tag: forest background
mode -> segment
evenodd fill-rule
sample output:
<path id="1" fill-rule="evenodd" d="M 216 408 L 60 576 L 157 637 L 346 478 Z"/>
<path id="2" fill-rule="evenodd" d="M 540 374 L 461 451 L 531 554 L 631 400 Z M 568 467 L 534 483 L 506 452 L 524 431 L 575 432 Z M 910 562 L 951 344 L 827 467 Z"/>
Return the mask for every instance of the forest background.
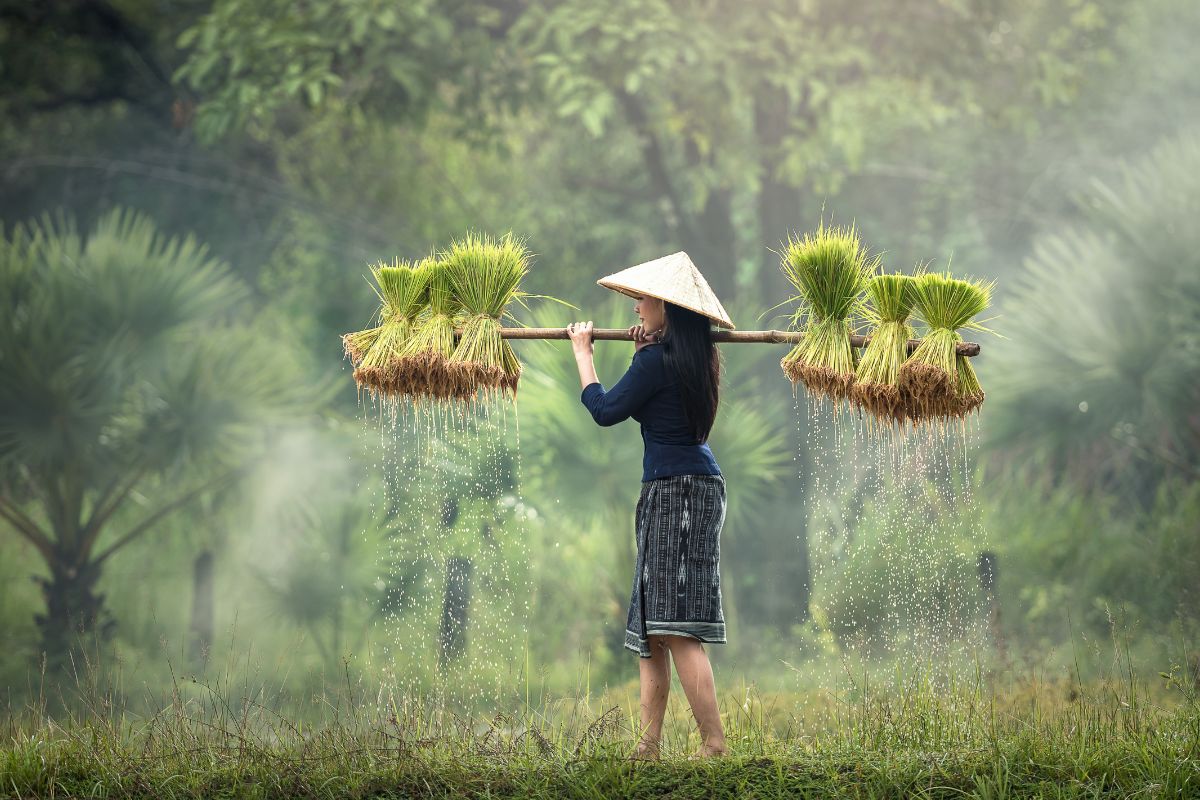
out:
<path id="1" fill-rule="evenodd" d="M 40 672 L 63 676 L 79 658 L 69 620 L 94 619 L 87 641 L 153 687 L 168 687 L 172 670 L 204 674 L 223 653 L 268 664 L 284 686 L 303 691 L 346 671 L 374 683 L 402 677 L 422 687 L 484 674 L 515 691 L 521 676 L 551 691 L 636 681 L 634 654 L 621 649 L 632 571 L 640 441 L 633 423 L 601 431 L 581 406 L 571 353 L 563 342 L 518 344 L 525 366 L 514 419 L 471 444 L 394 438 L 356 392 L 338 336 L 364 326 L 374 307 L 368 264 L 421 256 L 468 230 L 522 234 L 537 255 L 525 289 L 574 302 L 580 312 L 533 301 L 522 322 L 560 326 L 577 317 L 618 328 L 635 323 L 631 302 L 595 285 L 597 276 L 683 248 L 694 258 L 741 328 L 786 327 L 788 287 L 774 251 L 790 232 L 852 219 L 890 271 L 922 263 L 996 281 L 994 329 L 975 365 L 989 397 L 972 429 L 966 485 L 926 510 L 920 568 L 899 572 L 881 495 L 835 458 L 778 368 L 783 347 L 726 346 L 724 396 L 712 446 L 728 479 L 731 507 L 721 544 L 728 645 L 709 647 L 718 678 L 784 685 L 825 657 L 904 653 L 905 629 L 986 612 L 975 575 L 983 552 L 994 566 L 987 654 L 1001 668 L 1075 669 L 1074 643 L 1099 641 L 1126 622 L 1137 661 L 1153 673 L 1196 648 L 1200 577 L 1200 235 L 1200 7 L 1187 0 L 980 0 L 683 2 L 282 0 L 92 1 L 0 4 L 0 219 L 4 220 L 0 340 L 0 682 L 16 702 Z M 611 386 L 629 360 L 628 344 L 597 343 L 599 378 Z M 931 616 L 896 600 L 916 595 L 940 610 Z M 876 593 L 838 591 L 876 581 Z"/>

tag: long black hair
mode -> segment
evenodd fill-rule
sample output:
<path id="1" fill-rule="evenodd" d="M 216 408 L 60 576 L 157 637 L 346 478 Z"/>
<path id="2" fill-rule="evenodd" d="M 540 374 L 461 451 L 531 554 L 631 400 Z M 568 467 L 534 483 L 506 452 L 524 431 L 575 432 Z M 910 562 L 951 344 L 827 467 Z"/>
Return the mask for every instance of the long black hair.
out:
<path id="1" fill-rule="evenodd" d="M 664 346 L 664 363 L 677 379 L 689 428 L 694 438 L 701 442 L 706 441 L 715 421 L 719 400 L 720 364 L 719 352 L 712 339 L 710 319 L 703 315 L 664 300 L 666 325 L 660 340 Z"/>

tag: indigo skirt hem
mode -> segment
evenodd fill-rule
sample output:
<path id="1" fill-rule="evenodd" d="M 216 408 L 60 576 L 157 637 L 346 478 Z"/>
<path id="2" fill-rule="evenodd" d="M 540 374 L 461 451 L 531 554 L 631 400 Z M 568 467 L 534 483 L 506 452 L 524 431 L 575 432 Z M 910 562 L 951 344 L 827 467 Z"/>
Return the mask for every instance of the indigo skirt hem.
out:
<path id="1" fill-rule="evenodd" d="M 724 623 L 682 622 L 667 622 L 647 621 L 647 637 L 652 636 L 673 635 L 690 637 L 705 643 L 716 644 L 726 644 L 726 640 Z M 651 658 L 652 654 L 649 648 L 648 638 L 642 638 L 636 632 L 626 629 L 624 647 L 644 658 Z"/>

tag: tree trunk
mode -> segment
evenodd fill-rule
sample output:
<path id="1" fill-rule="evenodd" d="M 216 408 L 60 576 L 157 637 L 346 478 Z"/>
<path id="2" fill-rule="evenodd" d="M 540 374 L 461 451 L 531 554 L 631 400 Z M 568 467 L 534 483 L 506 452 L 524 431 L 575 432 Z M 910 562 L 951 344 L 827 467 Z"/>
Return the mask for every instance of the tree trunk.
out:
<path id="1" fill-rule="evenodd" d="M 790 232 L 806 227 L 800 218 L 799 190 L 782 182 L 775 175 L 782 157 L 783 139 L 787 131 L 791 111 L 786 92 L 777 87 L 764 86 L 759 88 L 755 98 L 755 133 L 758 143 L 758 157 L 760 173 L 760 188 L 757 199 L 759 230 L 758 240 L 763 243 L 757 280 L 758 301 L 764 309 L 769 308 L 794 293 L 780 269 L 778 252 Z M 794 309 L 782 307 L 773 313 L 789 313 Z M 782 323 L 776 327 L 787 327 Z"/>
<path id="2" fill-rule="evenodd" d="M 205 660 L 214 637 L 214 558 L 211 551 L 206 550 L 195 558 L 193 566 L 193 594 L 190 626 L 189 657 L 196 662 Z"/>
<path id="3" fill-rule="evenodd" d="M 99 565 L 88 564 L 79 570 L 53 562 L 50 578 L 35 578 L 42 590 L 46 605 L 46 613 L 34 616 L 40 633 L 41 647 L 46 656 L 48 671 L 69 667 L 71 650 L 78 644 L 81 636 L 96 634 L 102 641 L 107 640 L 117 624 L 104 607 L 104 595 L 96 593 L 95 588 L 100 576 Z"/>
<path id="4" fill-rule="evenodd" d="M 703 273 L 715 294 L 727 303 L 734 299 L 737 286 L 736 277 L 736 238 L 732 218 L 732 196 L 730 191 L 713 189 L 707 197 L 704 209 L 698 217 L 697 224 L 683 228 L 683 246 Z"/>
<path id="5" fill-rule="evenodd" d="M 439 669 L 444 669 L 465 654 L 467 645 L 467 627 L 469 620 L 471 581 L 473 566 L 470 558 L 452 557 L 448 561 L 441 627 L 439 634 Z"/>

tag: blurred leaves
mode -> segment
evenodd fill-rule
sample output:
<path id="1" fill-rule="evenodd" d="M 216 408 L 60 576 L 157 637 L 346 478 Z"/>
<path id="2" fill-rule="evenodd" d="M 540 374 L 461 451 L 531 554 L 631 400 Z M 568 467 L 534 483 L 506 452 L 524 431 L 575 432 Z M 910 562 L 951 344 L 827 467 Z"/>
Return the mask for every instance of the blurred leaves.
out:
<path id="1" fill-rule="evenodd" d="M 15 219 L 64 204 L 90 221 L 122 202 L 152 209 L 161 231 L 198 230 L 220 259 L 186 237 L 146 236 L 146 221 L 106 219 L 107 239 L 44 220 L 13 237 L 54 225 L 32 261 L 15 239 L 0 249 L 0 356 L 0 484 L 44 525 L 39 486 L 76 499 L 56 504 L 58 521 L 90 510 L 104 488 L 137 485 L 105 531 L 115 534 L 252 454 L 306 398 L 325 398 L 313 381 L 341 379 L 338 409 L 353 417 L 356 394 L 341 365 L 337 335 L 362 323 L 371 306 L 365 266 L 376 258 L 416 257 L 468 228 L 526 233 L 538 255 L 530 290 L 585 301 L 595 275 L 674 249 L 686 248 L 716 282 L 736 272 L 738 295 L 717 285 L 740 328 L 778 326 L 751 322 L 786 291 L 766 246 L 816 220 L 818 207 L 860 220 L 898 269 L 939 253 L 999 279 L 1009 329 L 1029 332 L 1010 359 L 993 343 L 978 364 L 990 396 L 983 420 L 1010 461 L 1028 463 L 1038 483 L 1069 477 L 1080 488 L 1116 488 L 1122 500 L 1091 514 L 1041 498 L 1012 504 L 1029 515 L 1006 558 L 1030 554 L 1010 597 L 1031 625 L 1043 625 L 1063 599 L 1129 596 L 1147 574 L 1190 575 L 1170 550 L 1159 563 L 1125 560 L 1164 517 L 1120 521 L 1132 491 L 1148 506 L 1162 474 L 1195 475 L 1195 376 L 1194 156 L 1164 150 L 1159 167 L 1113 175 L 1114 160 L 1195 119 L 1197 4 L 1183 0 L 1109 2 L 867 0 L 856 4 L 783 0 L 746 4 L 619 0 L 615 3 L 337 0 L 326 2 L 72 3 L 11 5 L 0 17 L 7 90 L 0 100 L 6 215 Z M 477 521 L 495 516 L 502 560 L 516 564 L 514 515 L 530 512 L 544 619 L 570 601 L 602 611 L 553 620 L 563 644 L 600 648 L 603 625 L 623 615 L 632 556 L 632 508 L 640 449 L 635 424 L 600 431 L 578 403 L 574 364 L 563 342 L 519 342 L 528 366 L 519 398 L 523 465 L 510 445 L 498 465 L 451 438 L 431 451 L 425 488 L 412 479 L 415 456 L 388 476 L 390 584 L 344 607 L 365 619 L 382 606 L 405 615 L 440 586 L 442 567 L 431 554 L 497 555 Z M 873 490 L 850 475 L 827 491 L 807 468 L 821 444 L 794 451 L 796 426 L 773 346 L 724 346 L 724 395 L 712 446 L 731 483 L 728 531 L 748 534 L 727 555 L 735 604 L 754 622 L 789 622 L 807 601 L 803 498 L 822 505 L 813 522 L 852 537 Z M 295 537 L 296 572 L 266 573 L 328 641 L 335 592 L 322 568 L 323 538 L 342 528 L 333 499 L 320 519 L 276 525 L 238 518 L 264 498 L 213 499 L 237 544 L 269 531 Z M 323 450 L 270 468 L 281 485 L 344 461 Z M 160 537 L 204 530 L 214 517 L 189 508 L 144 551 L 169 568 Z M 604 342 L 595 349 L 600 378 L 610 385 L 627 366 L 631 348 Z M 453 493 L 465 502 L 454 529 L 435 528 L 440 502 Z M 38 264 L 74 265 L 93 279 L 45 279 Z M 1191 506 L 1173 495 L 1172 531 L 1195 525 Z M 1019 286 L 1006 279 L 1028 253 L 1033 231 L 1053 232 L 1036 243 Z M 1098 184 L 1073 208 L 1062 198 L 1099 175 Z M 1084 589 L 1094 574 L 1119 585 L 1112 592 Z M 563 325 L 563 311 L 548 308 L 537 324 Z M 550 632 L 542 653 L 568 663 Z M 623 327 L 627 315 L 614 305 L 605 324 Z M 370 455 L 343 459 L 364 470 Z M 503 474 L 500 487 L 473 477 Z"/>
<path id="2" fill-rule="evenodd" d="M 1147 502 L 1164 476 L 1179 470 L 1196 478 L 1200 457 L 1200 327 L 1200 229 L 1195 224 L 1200 207 L 1200 139 L 1194 133 L 1163 144 L 1141 160 L 1125 165 L 1119 185 L 1096 181 L 1090 194 L 1079 199 L 1084 219 L 1077 225 L 1039 238 L 1022 272 L 1012 279 L 1004 311 L 1013 339 L 994 346 L 987 369 L 1005 377 L 993 386 L 989 430 L 993 444 L 1036 459 L 1055 473 L 1065 470 L 1084 487 L 1116 489 Z"/>
<path id="3" fill-rule="evenodd" d="M 388 584 L 379 577 L 380 557 L 389 533 L 384 506 L 364 503 L 358 495 L 341 486 L 341 491 L 323 493 L 316 497 L 301 498 L 275 521 L 283 528 L 280 540 L 286 544 L 282 562 L 269 569 L 259 565 L 249 565 L 267 594 L 268 614 L 308 631 L 328 671 L 335 674 L 343 654 L 360 650 L 375 615 L 368 615 L 363 623 L 363 608 L 387 609 Z"/>
<path id="4" fill-rule="evenodd" d="M 191 237 L 164 237 L 148 217 L 118 208 L 101 217 L 85 237 L 65 215 L 17 227 L 0 245 L 0 293 L 8 305 L 0 326 L 0 509 L 19 532 L 37 546 L 54 578 L 44 586 L 51 613 L 44 629 L 47 650 L 56 651 L 62 638 L 54 626 L 88 610 L 73 607 L 71 583 L 81 572 L 89 583 L 98 579 L 100 564 L 198 496 L 231 480 L 276 426 L 308 413 L 319 394 L 295 379 L 296 364 L 286 344 L 233 319 L 244 314 L 247 289 Z M 114 527 L 121 535 L 103 536 Z"/>
<path id="5" fill-rule="evenodd" d="M 177 45 L 192 55 L 175 73 L 175 78 L 205 96 L 197 121 L 198 133 L 210 142 L 246 126 L 265 132 L 279 118 L 305 108 L 316 111 L 351 106 L 393 119 L 420 119 L 432 106 L 447 106 L 464 118 L 464 133 L 471 128 L 468 119 L 482 123 L 480 82 L 471 76 L 490 64 L 491 28 L 498 23 L 496 12 L 483 3 L 422 0 L 397 4 L 358 0 L 298 4 L 281 0 L 217 0 L 207 14 L 178 37 Z M 450 74 L 458 78 L 458 92 L 438 92 Z"/>
<path id="6" fill-rule="evenodd" d="M 226 266 L 213 260 L 191 239 L 164 239 L 146 217 L 118 210 L 101 219 L 85 241 L 67 218 L 18 226 L 3 244 L 3 294 L 13 300 L 0 331 L 0 364 L 6 377 L 0 400 L 0 464 L 35 471 L 53 471 L 68 465 L 89 475 L 104 475 L 112 464 L 131 464 L 131 441 L 147 439 L 147 416 L 134 410 L 156 400 L 154 386 L 172 365 L 174 351 L 197 326 L 225 315 L 246 297 L 245 289 L 229 276 Z M 165 468 L 171 455 L 159 453 L 151 468 Z"/>

